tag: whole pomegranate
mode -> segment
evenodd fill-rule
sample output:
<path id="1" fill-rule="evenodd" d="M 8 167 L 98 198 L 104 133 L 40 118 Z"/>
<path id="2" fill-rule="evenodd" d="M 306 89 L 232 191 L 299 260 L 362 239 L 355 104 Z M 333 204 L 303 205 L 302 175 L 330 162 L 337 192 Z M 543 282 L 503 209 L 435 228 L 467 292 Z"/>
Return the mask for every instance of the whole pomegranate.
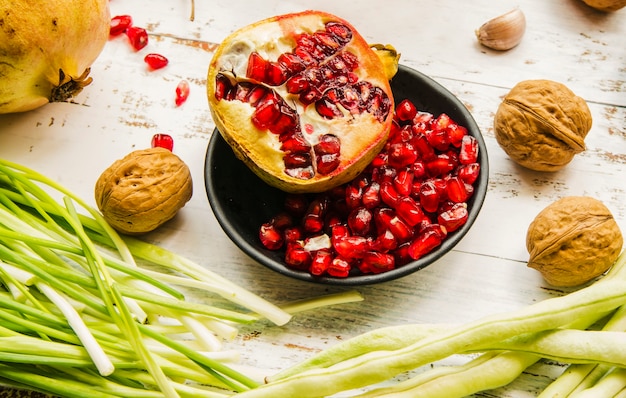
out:
<path id="1" fill-rule="evenodd" d="M 79 92 L 93 80 L 88 75 L 92 64 L 98 57 L 109 37 L 110 19 L 108 0 L 63 0 L 34 2 L 29 0 L 0 0 L 0 113 L 9 113 L 27 111 L 37 108 L 49 102 L 67 101 Z"/>
<path id="2" fill-rule="evenodd" d="M 321 192 L 351 180 L 363 170 L 383 147 L 388 136 L 393 117 L 394 101 L 385 68 L 379 57 L 352 25 L 337 16 L 317 11 L 306 11 L 266 19 L 238 30 L 225 39 L 216 51 L 209 68 L 207 86 L 209 104 L 215 124 L 236 155 L 267 183 L 288 192 Z"/>

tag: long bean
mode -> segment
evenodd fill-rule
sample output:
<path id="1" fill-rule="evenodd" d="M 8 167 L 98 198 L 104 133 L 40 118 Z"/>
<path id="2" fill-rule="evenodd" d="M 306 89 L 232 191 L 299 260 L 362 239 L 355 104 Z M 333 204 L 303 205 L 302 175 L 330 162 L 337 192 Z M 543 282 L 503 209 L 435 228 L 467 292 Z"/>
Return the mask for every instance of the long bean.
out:
<path id="1" fill-rule="evenodd" d="M 626 297 L 626 284 L 615 275 L 623 275 L 626 261 L 626 256 L 623 252 L 612 270 L 612 277 L 608 277 L 590 286 L 567 295 L 542 301 L 513 312 L 489 316 L 434 336 L 429 336 L 405 347 L 392 351 L 373 351 L 328 367 L 310 370 L 270 383 L 242 394 L 245 397 L 288 397 L 292 396 L 307 397 L 325 396 L 352 389 L 360 388 L 390 379 L 402 373 L 447 357 L 456 353 L 482 349 L 490 344 L 528 333 L 535 333 L 555 329 L 572 323 L 572 320 L 579 319 L 589 323 L 607 315 L 624 304 Z"/>

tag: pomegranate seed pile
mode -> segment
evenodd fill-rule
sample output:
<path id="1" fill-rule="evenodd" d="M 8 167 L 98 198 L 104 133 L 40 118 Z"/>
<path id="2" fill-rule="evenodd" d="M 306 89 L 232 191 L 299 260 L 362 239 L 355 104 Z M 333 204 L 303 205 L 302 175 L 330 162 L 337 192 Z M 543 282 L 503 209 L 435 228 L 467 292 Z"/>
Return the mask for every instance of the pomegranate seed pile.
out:
<path id="1" fill-rule="evenodd" d="M 436 117 L 432 114 L 418 111 L 412 102 L 404 100 L 396 106 L 391 133 L 385 147 L 363 172 L 349 183 L 313 196 L 290 194 L 285 199 L 284 210 L 260 227 L 259 236 L 263 246 L 270 250 L 285 250 L 285 262 L 288 267 L 308 272 L 316 276 L 347 277 L 351 275 L 380 273 L 389 271 L 422 257 L 439 246 L 449 234 L 462 226 L 468 219 L 467 201 L 473 195 L 474 185 L 480 173 L 478 140 L 444 113 Z"/>

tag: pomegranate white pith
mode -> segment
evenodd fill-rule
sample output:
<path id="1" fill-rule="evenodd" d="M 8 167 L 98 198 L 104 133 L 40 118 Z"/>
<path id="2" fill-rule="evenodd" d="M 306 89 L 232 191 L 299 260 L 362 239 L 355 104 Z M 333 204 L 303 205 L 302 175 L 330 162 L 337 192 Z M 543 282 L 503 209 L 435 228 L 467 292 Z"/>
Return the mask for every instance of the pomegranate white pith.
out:
<path id="1" fill-rule="evenodd" d="M 250 25 L 230 35 L 217 50 L 209 68 L 207 87 L 211 113 L 218 129 L 238 157 L 267 183 L 289 192 L 319 192 L 349 181 L 361 172 L 380 150 L 386 141 L 392 120 L 393 98 L 385 70 L 379 58 L 350 23 L 332 15 L 315 11 L 301 13 L 279 16 Z"/>

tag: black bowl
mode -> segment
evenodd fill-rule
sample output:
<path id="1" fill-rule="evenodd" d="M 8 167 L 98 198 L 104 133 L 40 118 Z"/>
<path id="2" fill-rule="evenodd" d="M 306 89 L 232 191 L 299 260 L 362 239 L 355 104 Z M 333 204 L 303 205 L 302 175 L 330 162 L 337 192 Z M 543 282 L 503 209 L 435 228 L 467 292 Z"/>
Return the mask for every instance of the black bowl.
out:
<path id="1" fill-rule="evenodd" d="M 307 272 L 295 270 L 287 267 L 283 262 L 284 251 L 271 251 L 264 248 L 260 242 L 258 234 L 261 225 L 282 210 L 283 200 L 286 194 L 278 189 L 269 186 L 248 169 L 244 163 L 238 160 L 217 129 L 213 133 L 208 146 L 205 165 L 205 186 L 209 201 L 217 220 L 228 237 L 246 254 L 261 264 L 281 274 L 301 280 L 323 284 L 340 285 L 361 285 L 377 283 L 392 280 L 413 273 L 433 263 L 448 252 L 466 235 L 479 213 L 486 195 L 488 180 L 488 159 L 486 147 L 478 126 L 469 111 L 455 96 L 442 86 L 427 76 L 410 68 L 401 65 L 397 74 L 391 82 L 395 102 L 399 103 L 404 99 L 410 99 L 419 110 L 437 115 L 445 113 L 458 123 L 466 127 L 471 135 L 477 139 L 479 146 L 479 159 L 481 170 L 479 178 L 475 184 L 475 191 L 468 203 L 469 215 L 467 222 L 459 229 L 451 233 L 437 249 L 417 260 L 390 271 L 378 274 L 355 275 L 343 278 L 313 276 Z"/>

